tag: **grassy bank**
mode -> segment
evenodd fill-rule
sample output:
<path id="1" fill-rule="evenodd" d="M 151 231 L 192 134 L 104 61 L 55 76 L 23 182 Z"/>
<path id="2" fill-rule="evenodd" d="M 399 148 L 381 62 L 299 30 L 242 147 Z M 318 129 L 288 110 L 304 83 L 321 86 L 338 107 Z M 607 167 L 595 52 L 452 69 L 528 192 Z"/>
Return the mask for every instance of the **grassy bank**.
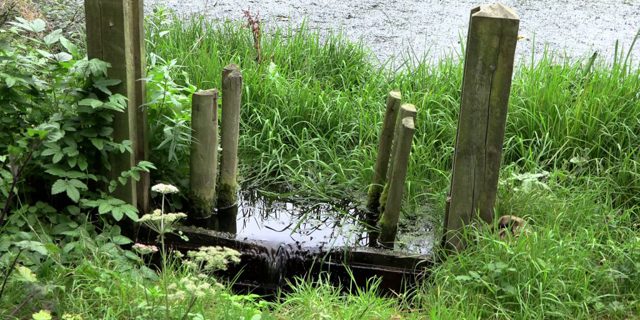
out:
<path id="1" fill-rule="evenodd" d="M 504 241 L 482 231 L 468 231 L 478 244 L 435 269 L 432 279 L 412 299 L 416 318 L 428 315 L 438 318 L 566 318 L 622 318 L 640 314 L 638 212 L 640 188 L 640 68 L 620 49 L 612 59 L 565 61 L 545 52 L 516 67 L 509 110 L 498 209 L 499 213 L 523 216 L 530 222 L 531 234 L 516 240 Z M 404 100 L 418 107 L 417 129 L 408 176 L 406 215 L 430 215 L 438 226 L 447 189 L 458 113 L 463 62 L 453 57 L 435 61 L 405 62 L 398 71 L 371 62 L 368 50 L 337 35 L 319 35 L 306 28 L 264 34 L 261 45 L 264 62 L 257 64 L 250 30 L 237 23 L 211 23 L 202 18 L 164 20 L 157 17 L 149 33 L 150 51 L 183 66 L 173 77 L 203 88 L 219 87 L 220 69 L 229 62 L 241 65 L 246 85 L 242 114 L 241 163 L 245 187 L 277 188 L 303 198 L 329 201 L 345 198 L 362 202 L 371 176 L 386 92 L 400 88 Z M 331 295 L 309 289 L 299 298 L 287 300 L 277 308 L 291 309 L 308 316 L 311 310 L 335 310 Z M 313 300 L 321 305 L 316 308 L 305 305 Z"/>
<path id="2" fill-rule="evenodd" d="M 369 289 L 346 295 L 329 283 L 294 281 L 292 292 L 269 304 L 254 296 L 234 295 L 208 277 L 200 277 L 180 260 L 170 260 L 164 272 L 153 272 L 139 257 L 118 247 L 130 243 L 108 219 L 97 219 L 90 209 L 71 206 L 58 210 L 42 203 L 17 207 L 9 224 L 0 228 L 1 271 L 9 270 L 16 255 L 10 248 L 23 255 L 0 299 L 0 317 L 23 319 L 44 308 L 61 319 L 253 319 L 472 319 L 476 318 L 547 319 L 561 318 L 632 319 L 640 315 L 640 166 L 640 69 L 621 49 L 612 60 L 562 61 L 547 53 L 516 67 L 511 97 L 497 207 L 498 214 L 515 214 L 528 220 L 528 232 L 515 239 L 502 239 L 487 230 L 468 229 L 470 248 L 433 268 L 431 277 L 412 293 L 392 298 L 378 297 L 374 279 Z M 404 214 L 428 216 L 439 226 L 450 172 L 456 130 L 463 63 L 454 57 L 433 61 L 406 62 L 396 71 L 370 61 L 367 49 L 335 35 L 318 35 L 305 27 L 262 34 L 262 63 L 256 63 L 251 32 L 238 22 L 219 24 L 201 18 L 175 19 L 159 14 L 148 19 L 149 107 L 155 180 L 186 186 L 188 156 L 190 95 L 197 88 L 220 87 L 220 73 L 225 64 L 236 63 L 243 69 L 245 85 L 240 147 L 242 183 L 245 188 L 258 188 L 309 201 L 364 201 L 372 173 L 385 96 L 392 89 L 401 89 L 405 100 L 418 106 L 418 116 Z"/>

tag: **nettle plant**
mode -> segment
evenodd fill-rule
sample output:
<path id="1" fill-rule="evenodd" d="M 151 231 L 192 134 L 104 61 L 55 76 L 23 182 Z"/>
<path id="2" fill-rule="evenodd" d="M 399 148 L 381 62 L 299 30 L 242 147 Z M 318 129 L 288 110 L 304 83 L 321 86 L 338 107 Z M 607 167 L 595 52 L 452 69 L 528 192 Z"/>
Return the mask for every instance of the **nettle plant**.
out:
<path id="1" fill-rule="evenodd" d="M 130 241 L 119 235 L 119 231 L 110 226 L 126 217 L 134 221 L 139 217 L 136 208 L 109 195 L 119 186 L 126 183 L 128 179 L 138 180 L 140 173 L 154 168 L 151 163 L 142 161 L 130 170 L 121 173 L 117 179 L 109 179 L 109 156 L 133 151 L 131 141 L 116 142 L 111 137 L 114 114 L 125 110 L 126 98 L 109 89 L 121 81 L 108 78 L 109 64 L 95 59 L 88 60 L 73 43 L 64 37 L 61 30 L 48 31 L 45 22 L 41 20 L 28 21 L 19 18 L 6 29 L 0 29 L 0 129 L 0 249 L 0 264 L 8 258 L 2 256 L 17 244 L 22 244 L 28 251 L 46 254 L 58 245 L 66 253 L 74 249 L 73 243 L 82 235 L 77 226 L 88 221 L 97 222 L 102 230 L 110 233 L 117 244 L 123 244 Z M 57 236 L 59 243 L 48 247 L 35 240 L 33 232 L 18 232 L 36 223 L 44 234 Z"/>

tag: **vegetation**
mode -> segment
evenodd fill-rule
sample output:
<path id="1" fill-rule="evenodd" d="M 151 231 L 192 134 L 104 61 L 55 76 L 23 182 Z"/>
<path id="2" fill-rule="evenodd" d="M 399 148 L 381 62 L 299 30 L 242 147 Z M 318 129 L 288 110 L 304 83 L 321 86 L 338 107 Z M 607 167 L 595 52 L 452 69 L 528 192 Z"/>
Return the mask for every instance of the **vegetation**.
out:
<path id="1" fill-rule="evenodd" d="M 126 249 L 132 241 L 121 235 L 116 220 L 139 219 L 134 209 L 108 196 L 109 190 L 122 181 L 111 181 L 103 173 L 109 154 L 127 151 L 131 145 L 109 140 L 111 112 L 122 110 L 122 98 L 110 93 L 106 64 L 82 58 L 81 50 L 59 32 L 48 30 L 42 22 L 21 20 L 0 32 L 0 163 L 0 190 L 6 224 L 0 225 L 0 317 L 46 319 L 231 319 L 327 319 L 592 318 L 633 318 L 640 315 L 640 67 L 631 61 L 629 51 L 617 50 L 613 60 L 577 61 L 559 60 L 547 52 L 516 68 L 511 95 L 497 213 L 518 215 L 528 221 L 525 233 L 503 239 L 487 228 L 468 227 L 467 234 L 472 245 L 462 253 L 448 258 L 432 270 L 431 277 L 413 292 L 390 299 L 377 296 L 374 278 L 368 289 L 345 295 L 327 281 L 293 281 L 292 291 L 270 304 L 253 295 L 233 295 L 210 277 L 199 276 L 206 264 L 198 252 L 182 258 L 161 247 L 163 271 L 149 269 L 141 253 L 155 249 L 136 244 L 138 255 Z M 244 82 L 240 151 L 243 188 L 258 188 L 284 196 L 326 201 L 364 201 L 372 172 L 386 93 L 400 88 L 404 99 L 419 108 L 403 216 L 428 216 L 440 226 L 455 137 L 463 63 L 454 56 L 436 61 L 406 61 L 377 66 L 366 49 L 337 35 L 319 35 L 305 28 L 261 34 L 261 61 L 257 63 L 253 32 L 237 23 L 214 24 L 202 18 L 176 19 L 161 11 L 148 19 L 149 109 L 154 180 L 169 182 L 184 190 L 187 185 L 190 95 L 198 88 L 220 87 L 220 71 L 231 61 L 242 67 Z M 141 218 L 142 223 L 165 219 L 169 210 L 180 208 L 180 196 L 156 192 L 161 212 Z M 234 253 L 210 248 L 205 255 L 218 258 L 211 268 L 224 268 Z M 137 171 L 153 169 L 151 164 L 143 163 L 120 177 L 136 177 Z M 166 197 L 171 197 L 171 208 L 164 209 Z"/>

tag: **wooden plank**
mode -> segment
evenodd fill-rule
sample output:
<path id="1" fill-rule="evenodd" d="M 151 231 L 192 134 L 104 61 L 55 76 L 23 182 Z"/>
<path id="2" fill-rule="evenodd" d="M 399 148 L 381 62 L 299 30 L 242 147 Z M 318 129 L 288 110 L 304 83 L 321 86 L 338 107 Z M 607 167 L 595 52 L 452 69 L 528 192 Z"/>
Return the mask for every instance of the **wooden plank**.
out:
<path id="1" fill-rule="evenodd" d="M 192 218 L 198 219 L 207 218 L 214 212 L 215 204 L 217 173 L 217 165 L 218 143 L 217 131 L 218 123 L 218 110 L 217 105 L 218 91 L 214 89 L 212 90 L 200 91 L 195 93 L 192 98 L 192 116 L 191 120 L 192 136 L 190 158 L 190 189 L 191 207 L 190 214 Z"/>
<path id="2" fill-rule="evenodd" d="M 465 58 L 461 105 L 454 157 L 450 196 L 450 201 L 445 219 L 445 243 L 447 247 L 460 250 L 463 246 L 460 230 L 475 217 L 480 217 L 487 222 L 491 222 L 493 218 L 493 207 L 495 202 L 508 103 L 519 22 L 518 16 L 510 9 L 500 4 L 479 6 L 471 11 Z"/>
<path id="3" fill-rule="evenodd" d="M 87 50 L 89 59 L 97 58 L 110 63 L 111 67 L 108 71 L 109 78 L 121 80 L 121 83 L 110 88 L 112 92 L 121 94 L 128 97 L 128 106 L 124 112 L 115 112 L 113 139 L 117 142 L 129 139 L 135 147 L 136 143 L 136 132 L 135 125 L 136 111 L 134 53 L 132 37 L 132 9 L 131 2 L 127 0 L 85 0 L 85 10 L 87 37 Z M 122 171 L 127 171 L 135 164 L 134 152 L 126 152 L 120 155 L 115 155 L 110 159 L 111 167 L 111 178 L 116 179 Z M 137 205 L 136 184 L 130 180 L 125 186 L 120 186 L 114 191 L 114 196 L 135 206 Z"/>

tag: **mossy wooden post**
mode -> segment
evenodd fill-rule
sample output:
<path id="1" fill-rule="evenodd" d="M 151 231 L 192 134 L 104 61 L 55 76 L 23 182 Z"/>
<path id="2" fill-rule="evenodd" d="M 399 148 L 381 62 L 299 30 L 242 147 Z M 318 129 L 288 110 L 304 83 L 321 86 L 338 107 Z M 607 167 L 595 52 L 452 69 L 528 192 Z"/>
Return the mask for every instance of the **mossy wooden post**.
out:
<path id="1" fill-rule="evenodd" d="M 392 174 L 389 182 L 389 186 L 384 211 L 379 222 L 380 233 L 378 242 L 385 247 L 393 248 L 397 231 L 397 226 L 399 218 L 405 184 L 407 169 L 409 162 L 413 136 L 415 131 L 415 126 L 413 118 L 409 116 L 402 119 L 394 140 L 397 147 L 394 148 L 393 159 Z"/>
<path id="2" fill-rule="evenodd" d="M 456 141 L 449 203 L 444 225 L 445 237 L 443 241 L 448 249 L 461 249 L 464 245 L 461 236 L 461 229 L 473 219 L 478 217 L 487 222 L 491 222 L 493 218 L 505 128 L 508 103 L 519 24 L 519 18 L 511 9 L 499 4 L 479 6 L 471 10 L 470 22 L 467 41 L 462 89 L 461 107 Z"/>
<path id="3" fill-rule="evenodd" d="M 192 218 L 200 219 L 209 217 L 214 211 L 215 205 L 217 172 L 218 136 L 217 138 L 218 116 L 217 99 L 218 93 L 216 89 L 195 92 L 192 97 L 192 116 L 191 123 L 192 135 L 190 155 L 190 193 Z"/>
<path id="4" fill-rule="evenodd" d="M 393 168 L 395 159 L 393 155 L 395 154 L 398 146 L 397 142 L 399 132 L 401 132 L 402 124 L 402 120 L 407 117 L 412 117 L 415 126 L 417 111 L 415 105 L 411 104 L 402 104 L 398 113 L 397 117 L 395 121 L 394 130 L 394 137 L 392 146 L 391 151 L 391 156 L 386 174 L 386 183 L 380 197 L 380 205 L 379 212 L 384 212 L 389 186 L 389 181 L 391 181 L 393 173 Z"/>
<path id="5" fill-rule="evenodd" d="M 240 113 L 242 90 L 242 76 L 239 67 L 231 63 L 223 69 L 222 76 L 222 110 L 221 141 L 222 149 L 220 167 L 220 183 L 218 191 L 218 199 L 217 204 L 218 208 L 225 208 L 234 205 L 237 200 L 237 188 L 238 148 Z"/>
<path id="6" fill-rule="evenodd" d="M 367 207 L 370 212 L 375 215 L 379 214 L 380 198 L 383 188 L 386 182 L 386 178 L 391 151 L 397 114 L 401 104 L 401 93 L 398 91 L 391 91 L 388 95 L 386 103 L 386 108 L 383 122 L 383 126 L 380 135 L 378 151 L 374 171 L 373 181 L 369 189 Z"/>
<path id="7" fill-rule="evenodd" d="M 97 58 L 112 64 L 107 73 L 110 78 L 119 80 L 122 82 L 109 88 L 115 94 L 122 94 L 128 98 L 128 105 L 123 112 L 114 112 L 114 125 L 113 139 L 117 142 L 130 139 L 135 149 L 137 143 L 136 116 L 137 102 L 141 100 L 136 96 L 143 93 L 136 91 L 136 74 L 135 70 L 136 52 L 142 52 L 140 47 L 142 43 L 140 35 L 135 33 L 134 21 L 141 23 L 142 17 L 134 17 L 135 14 L 141 15 L 142 11 L 133 11 L 134 1 L 126 0 L 85 0 L 85 8 L 87 43 L 87 51 L 89 59 Z M 112 156 L 110 160 L 111 168 L 111 179 L 117 179 L 122 171 L 128 171 L 135 163 L 135 153 L 126 152 L 121 154 Z M 136 182 L 129 180 L 126 185 L 118 187 L 114 192 L 114 196 L 135 206 L 137 202 Z"/>
<path id="8" fill-rule="evenodd" d="M 391 147 L 393 142 L 394 130 L 397 116 L 401 103 L 401 93 L 398 91 L 391 91 L 387 96 L 385 113 L 383 121 L 383 126 L 380 135 L 378 151 L 374 171 L 373 182 L 369 188 L 367 206 L 368 210 L 367 217 L 367 224 L 373 227 L 378 221 L 380 214 L 380 197 L 386 182 L 386 178 L 391 152 Z M 369 232 L 369 246 L 375 246 L 377 241 L 378 233 L 372 228 Z"/>

